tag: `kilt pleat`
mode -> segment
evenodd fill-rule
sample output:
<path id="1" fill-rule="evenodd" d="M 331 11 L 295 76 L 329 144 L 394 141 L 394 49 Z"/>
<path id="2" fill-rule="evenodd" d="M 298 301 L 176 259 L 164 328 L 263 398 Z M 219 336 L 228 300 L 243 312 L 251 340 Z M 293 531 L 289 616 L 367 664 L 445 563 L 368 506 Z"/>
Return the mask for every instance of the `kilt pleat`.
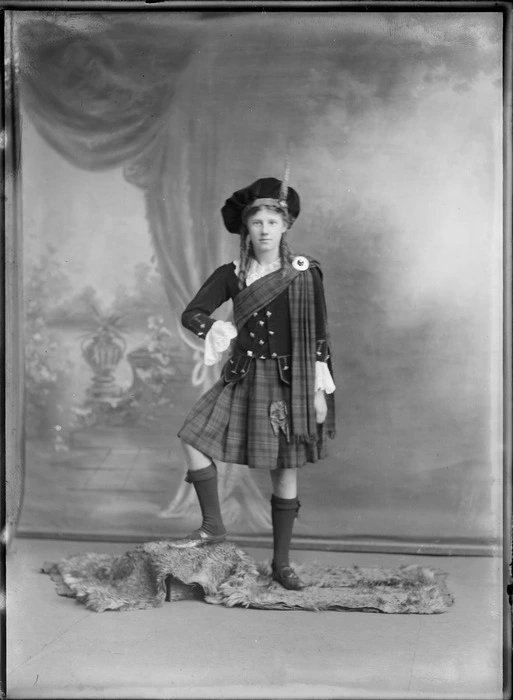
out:
<path id="1" fill-rule="evenodd" d="M 265 469 L 301 467 L 308 462 L 317 460 L 307 445 L 294 441 L 288 442 L 281 430 L 276 436 L 270 420 L 270 404 L 276 401 L 284 401 L 290 414 L 290 387 L 280 379 L 277 361 L 272 359 L 262 360 L 255 359 L 251 364 L 246 376 L 237 382 L 225 383 L 222 378 L 203 394 L 193 407 L 178 434 L 181 439 L 212 458 L 223 462 L 247 465 L 251 468 Z"/>

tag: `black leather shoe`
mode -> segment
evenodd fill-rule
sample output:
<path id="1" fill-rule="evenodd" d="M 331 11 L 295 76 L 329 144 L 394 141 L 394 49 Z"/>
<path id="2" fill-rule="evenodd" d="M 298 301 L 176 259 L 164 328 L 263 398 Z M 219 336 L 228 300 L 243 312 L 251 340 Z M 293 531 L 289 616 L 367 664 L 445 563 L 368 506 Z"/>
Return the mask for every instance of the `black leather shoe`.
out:
<path id="1" fill-rule="evenodd" d="M 305 586 L 294 570 L 289 565 L 277 568 L 273 562 L 272 569 L 272 579 L 280 584 L 285 588 L 289 590 L 303 590 Z"/>
<path id="2" fill-rule="evenodd" d="M 227 534 L 226 533 L 219 535 L 211 535 L 199 529 L 191 533 L 188 537 L 170 542 L 170 545 L 176 548 L 192 548 L 210 544 L 215 544 L 223 542 L 226 538 Z"/>

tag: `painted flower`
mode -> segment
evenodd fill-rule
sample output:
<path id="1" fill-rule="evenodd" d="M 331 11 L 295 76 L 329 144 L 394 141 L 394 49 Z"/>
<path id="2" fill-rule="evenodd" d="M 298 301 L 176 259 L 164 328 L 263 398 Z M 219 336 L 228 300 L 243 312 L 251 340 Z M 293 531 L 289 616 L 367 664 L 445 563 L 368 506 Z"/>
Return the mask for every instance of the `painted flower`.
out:
<path id="1" fill-rule="evenodd" d="M 301 271 L 307 270 L 309 267 L 309 261 L 306 257 L 302 256 L 297 256 L 292 260 L 292 265 L 296 270 Z"/>

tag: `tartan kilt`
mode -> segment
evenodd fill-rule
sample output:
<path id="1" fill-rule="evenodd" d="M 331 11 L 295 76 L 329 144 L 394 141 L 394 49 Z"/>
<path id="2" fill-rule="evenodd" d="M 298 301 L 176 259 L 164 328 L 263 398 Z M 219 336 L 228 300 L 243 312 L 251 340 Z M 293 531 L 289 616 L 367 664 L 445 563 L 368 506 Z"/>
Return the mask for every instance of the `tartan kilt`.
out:
<path id="1" fill-rule="evenodd" d="M 245 465 L 251 468 L 266 469 L 303 467 L 307 462 L 315 462 L 323 456 L 321 447 L 296 442 L 293 437 L 289 443 L 281 430 L 275 435 L 270 418 L 270 404 L 276 401 L 284 401 L 290 414 L 290 386 L 281 381 L 277 361 L 273 359 L 255 359 L 251 363 L 246 376 L 238 381 L 226 383 L 222 377 L 195 403 L 178 434 L 181 439 L 213 459 L 224 462 Z M 319 425 L 319 434 L 323 432 Z"/>

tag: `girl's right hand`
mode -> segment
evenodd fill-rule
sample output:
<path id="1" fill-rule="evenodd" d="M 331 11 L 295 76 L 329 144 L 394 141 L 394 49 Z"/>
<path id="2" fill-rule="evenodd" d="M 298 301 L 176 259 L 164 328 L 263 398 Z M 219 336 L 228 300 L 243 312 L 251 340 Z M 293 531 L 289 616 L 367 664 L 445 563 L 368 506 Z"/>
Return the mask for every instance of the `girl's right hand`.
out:
<path id="1" fill-rule="evenodd" d="M 314 402 L 314 406 L 316 414 L 316 419 L 318 424 L 323 424 L 327 416 L 327 404 L 324 391 L 322 390 L 317 390 L 315 393 Z"/>

